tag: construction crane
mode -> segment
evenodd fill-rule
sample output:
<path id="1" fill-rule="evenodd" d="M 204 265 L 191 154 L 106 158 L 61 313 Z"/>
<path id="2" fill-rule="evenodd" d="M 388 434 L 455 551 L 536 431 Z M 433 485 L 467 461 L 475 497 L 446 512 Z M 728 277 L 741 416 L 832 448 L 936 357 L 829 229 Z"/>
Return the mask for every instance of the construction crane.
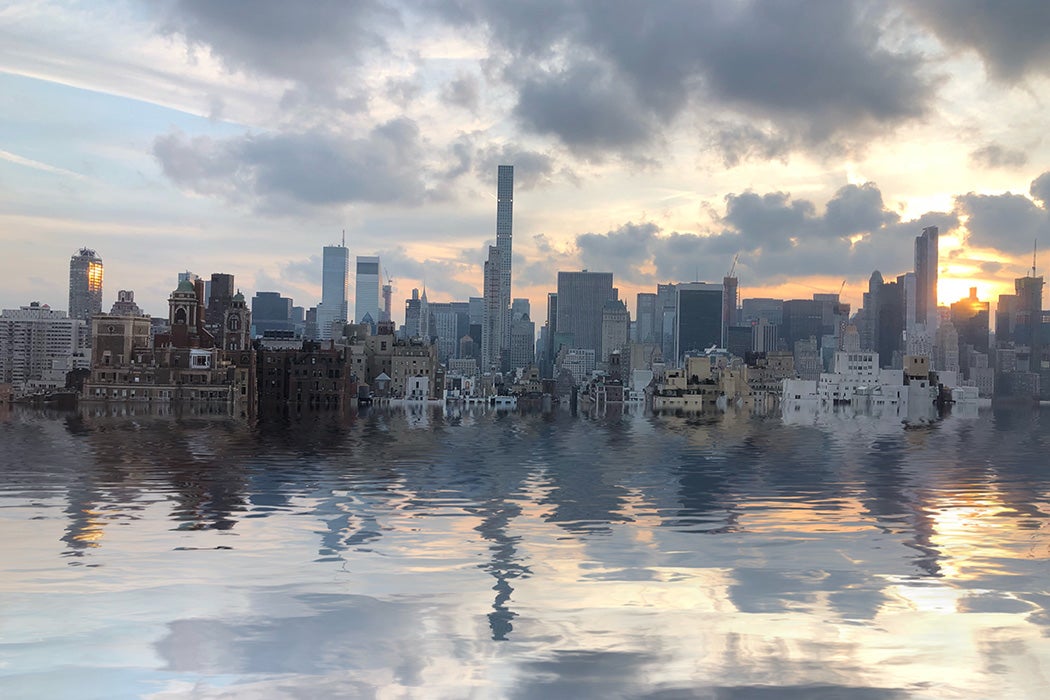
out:
<path id="1" fill-rule="evenodd" d="M 838 295 L 841 297 L 842 292 L 847 281 L 845 278 L 842 282 L 838 291 Z"/>
<path id="2" fill-rule="evenodd" d="M 725 277 L 732 278 L 735 271 L 735 268 L 738 262 L 739 254 L 735 254 L 731 267 L 729 271 Z"/>

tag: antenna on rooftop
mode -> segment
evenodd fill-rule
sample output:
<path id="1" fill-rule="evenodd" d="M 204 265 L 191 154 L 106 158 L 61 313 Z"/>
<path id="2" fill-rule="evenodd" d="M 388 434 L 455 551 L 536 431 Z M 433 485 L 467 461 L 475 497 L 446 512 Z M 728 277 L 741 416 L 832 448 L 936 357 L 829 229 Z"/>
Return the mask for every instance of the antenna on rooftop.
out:
<path id="1" fill-rule="evenodd" d="M 1036 265 L 1037 243 L 1038 239 L 1035 237 L 1033 244 L 1033 259 L 1031 271 L 1031 276 L 1034 277 L 1036 276 Z"/>
<path id="2" fill-rule="evenodd" d="M 342 231 L 342 247 L 345 247 L 345 227 Z"/>

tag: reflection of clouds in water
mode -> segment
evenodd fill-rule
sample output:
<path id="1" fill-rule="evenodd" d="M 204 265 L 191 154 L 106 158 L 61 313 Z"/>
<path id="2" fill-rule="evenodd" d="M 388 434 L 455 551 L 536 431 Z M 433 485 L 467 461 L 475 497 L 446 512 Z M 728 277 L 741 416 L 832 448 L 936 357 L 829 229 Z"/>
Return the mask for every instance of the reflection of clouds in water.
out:
<path id="1" fill-rule="evenodd" d="M 196 577 L 200 595 L 223 591 L 244 601 L 203 611 L 180 609 L 176 591 L 159 592 L 151 618 L 164 635 L 156 647 L 168 668 L 151 676 L 173 693 L 191 678 L 195 695 L 367 696 L 380 693 L 540 697 L 935 697 L 945 694 L 1019 696 L 1040 685 L 1037 659 L 1048 655 L 1048 477 L 1041 465 L 1050 432 L 1031 415 L 982 413 L 979 420 L 951 418 L 919 430 L 840 416 L 824 424 L 786 425 L 777 419 L 740 417 L 522 415 L 468 410 L 451 415 L 428 409 L 267 420 L 255 427 L 220 417 L 95 417 L 69 422 L 55 437 L 62 449 L 43 448 L 55 469 L 14 468 L 0 500 L 21 498 L 18 514 L 33 513 L 32 494 L 64 494 L 63 505 L 36 508 L 67 528 L 40 547 L 83 546 L 81 560 L 120 568 L 119 584 L 105 590 L 112 618 L 147 581 Z M 6 585 L 57 596 L 46 583 L 50 570 L 11 571 Z M 101 587 L 102 579 L 85 577 L 80 586 Z M 69 601 L 83 601 L 83 590 L 69 589 Z M 172 521 L 202 530 L 172 531 Z M 59 423 L 27 429 L 38 436 Z M 236 551 L 202 551 L 220 543 Z"/>

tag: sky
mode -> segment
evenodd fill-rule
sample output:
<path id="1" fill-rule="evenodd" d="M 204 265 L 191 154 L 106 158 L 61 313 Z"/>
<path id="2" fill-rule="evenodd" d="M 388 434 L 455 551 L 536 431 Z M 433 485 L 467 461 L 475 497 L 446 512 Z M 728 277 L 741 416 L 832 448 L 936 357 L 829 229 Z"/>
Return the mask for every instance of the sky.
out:
<path id="1" fill-rule="evenodd" d="M 104 311 L 120 289 L 131 289 L 145 312 L 163 316 L 179 271 L 233 273 L 242 292 L 279 291 L 306 307 L 319 302 L 321 249 L 345 236 L 351 255 L 378 255 L 394 287 L 394 319 L 403 319 L 403 300 L 424 284 L 431 302 L 480 296 L 486 247 L 495 241 L 497 165 L 515 165 L 513 296 L 531 299 L 533 319 L 542 324 L 558 270 L 609 271 L 632 312 L 636 293 L 665 282 L 720 281 L 735 262 L 741 297 L 809 298 L 814 292 L 837 292 L 857 308 L 873 269 L 888 278 L 913 269 L 913 237 L 935 224 L 941 232 L 940 301 L 952 302 L 976 285 L 980 298 L 993 300 L 1031 270 L 1034 244 L 1050 258 L 1050 142 L 1046 137 L 1050 75 L 1050 3 L 1039 1 L 938 0 L 827 2 L 448 0 L 289 3 L 277 0 L 64 1 L 6 0 L 0 6 L 0 308 L 13 308 L 35 301 L 66 308 L 69 257 L 83 245 L 95 249 L 105 261 Z"/>

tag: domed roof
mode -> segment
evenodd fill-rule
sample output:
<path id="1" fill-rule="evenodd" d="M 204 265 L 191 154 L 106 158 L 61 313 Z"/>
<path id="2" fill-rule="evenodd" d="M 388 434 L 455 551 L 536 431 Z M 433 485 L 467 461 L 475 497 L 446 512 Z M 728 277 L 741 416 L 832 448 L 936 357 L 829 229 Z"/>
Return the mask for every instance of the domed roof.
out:
<path id="1" fill-rule="evenodd" d="M 186 292 L 196 294 L 194 283 L 187 279 L 183 279 L 179 284 L 175 292 Z"/>
<path id="2" fill-rule="evenodd" d="M 243 294 L 238 290 L 232 298 L 232 301 L 237 302 L 245 302 L 245 298 Z"/>

